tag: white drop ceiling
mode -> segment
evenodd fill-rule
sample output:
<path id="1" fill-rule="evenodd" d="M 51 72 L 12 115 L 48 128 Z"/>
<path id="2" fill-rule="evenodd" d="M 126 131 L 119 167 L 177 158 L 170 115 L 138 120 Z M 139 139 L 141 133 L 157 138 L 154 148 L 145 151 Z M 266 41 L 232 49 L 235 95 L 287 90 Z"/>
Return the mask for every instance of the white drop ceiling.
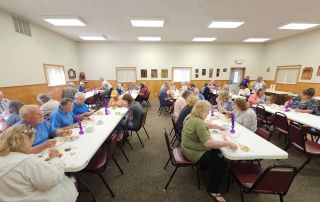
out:
<path id="1" fill-rule="evenodd" d="M 109 41 L 123 42 L 132 41 L 137 41 L 137 36 L 161 36 L 163 42 L 191 42 L 193 37 L 198 36 L 216 37 L 217 38 L 213 43 L 222 42 L 239 43 L 248 38 L 269 38 L 273 41 L 320 28 L 317 27 L 305 30 L 279 30 L 278 27 L 293 22 L 300 22 L 320 24 L 320 0 L 273 0 L 0 0 L 0 8 L 8 12 L 19 16 L 53 31 L 61 34 L 76 41 L 82 41 L 78 36 L 91 35 L 103 35 L 107 37 Z M 78 16 L 87 22 L 86 27 L 56 27 L 44 21 L 42 16 Z M 136 28 L 131 26 L 130 18 L 162 18 L 166 20 L 163 28 Z M 209 29 L 208 26 L 213 20 L 221 21 L 221 20 L 244 21 L 245 23 L 237 29 Z"/>

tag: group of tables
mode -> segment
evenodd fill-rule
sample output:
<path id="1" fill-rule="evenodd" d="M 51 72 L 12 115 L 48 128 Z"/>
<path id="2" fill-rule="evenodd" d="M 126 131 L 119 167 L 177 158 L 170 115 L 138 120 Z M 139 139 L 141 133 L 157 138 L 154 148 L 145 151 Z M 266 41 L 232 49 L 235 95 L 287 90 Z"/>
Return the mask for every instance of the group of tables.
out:
<path id="1" fill-rule="evenodd" d="M 93 91 L 89 91 L 85 93 L 85 98 L 88 99 L 92 97 L 96 94 L 100 92 L 103 92 L 103 90 L 91 90 Z M 134 100 L 135 100 L 139 93 L 139 90 L 133 90 L 131 91 L 130 92 L 130 93 Z M 127 90 L 124 94 L 129 93 Z"/>

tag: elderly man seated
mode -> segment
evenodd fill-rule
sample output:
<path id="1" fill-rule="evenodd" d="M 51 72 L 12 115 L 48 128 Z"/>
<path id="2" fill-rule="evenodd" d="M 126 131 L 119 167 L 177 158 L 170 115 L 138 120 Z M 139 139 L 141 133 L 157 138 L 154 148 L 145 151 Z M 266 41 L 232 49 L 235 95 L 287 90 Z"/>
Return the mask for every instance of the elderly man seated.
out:
<path id="1" fill-rule="evenodd" d="M 74 83 L 72 82 L 68 82 L 66 87 L 62 89 L 61 99 L 68 97 L 69 98 L 74 99 L 74 97 L 77 91 L 74 87 Z"/>
<path id="2" fill-rule="evenodd" d="M 25 105 L 20 108 L 19 113 L 21 120 L 16 124 L 24 124 L 29 126 L 35 128 L 35 135 L 34 140 L 32 146 L 29 150 L 28 153 L 38 153 L 42 151 L 55 145 L 56 141 L 54 140 L 49 140 L 49 137 L 56 136 L 61 136 L 65 134 L 70 134 L 71 132 L 72 131 L 57 130 L 54 132 L 50 129 L 50 125 L 48 121 L 44 120 L 39 107 L 38 105 Z"/>
<path id="3" fill-rule="evenodd" d="M 46 120 L 49 120 L 51 112 L 52 112 L 57 109 L 60 103 L 59 102 L 59 101 L 51 99 L 47 94 L 41 93 L 39 95 L 38 93 L 37 99 L 41 104 L 41 105 L 40 109 L 41 113 Z"/>
<path id="4" fill-rule="evenodd" d="M 82 115 L 86 117 L 87 117 L 94 113 L 94 111 L 93 110 L 89 110 L 88 106 L 84 103 L 86 98 L 85 99 L 85 94 L 81 92 L 77 92 L 79 93 L 76 93 L 75 98 L 73 112 L 74 115 Z"/>
<path id="5" fill-rule="evenodd" d="M 74 104 L 73 99 L 69 98 L 63 98 L 60 103 L 60 105 L 55 111 L 51 113 L 51 129 L 54 133 L 59 129 L 69 129 L 76 128 L 77 126 L 76 119 L 73 112 Z"/>

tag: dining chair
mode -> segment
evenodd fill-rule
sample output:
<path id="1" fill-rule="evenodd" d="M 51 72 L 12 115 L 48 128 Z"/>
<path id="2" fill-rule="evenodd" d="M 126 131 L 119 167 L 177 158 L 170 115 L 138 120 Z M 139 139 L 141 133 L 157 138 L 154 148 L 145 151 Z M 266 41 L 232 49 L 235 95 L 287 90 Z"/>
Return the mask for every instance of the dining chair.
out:
<path id="1" fill-rule="evenodd" d="M 267 116 L 267 114 L 264 106 L 260 104 L 259 103 L 256 107 L 257 121 L 258 127 L 260 127 L 264 126 L 262 127 L 269 126 L 265 128 L 268 129 L 269 129 L 269 132 L 272 125 L 273 127 L 274 121 L 274 117 L 272 116 Z"/>
<path id="2" fill-rule="evenodd" d="M 131 149 L 133 149 L 130 143 L 127 138 L 128 137 L 127 133 L 128 135 L 128 126 L 130 119 L 130 115 L 127 119 L 124 130 L 122 131 L 120 131 L 116 132 L 118 133 L 117 145 L 120 150 L 125 157 L 128 163 L 129 161 L 129 160 L 126 154 L 123 149 L 123 147 L 124 143 L 128 143 L 128 145 L 129 145 Z"/>
<path id="3" fill-rule="evenodd" d="M 244 202 L 244 193 L 248 194 L 251 193 L 274 194 L 279 195 L 280 202 L 283 202 L 283 198 L 287 193 L 293 181 L 298 169 L 290 165 L 272 165 L 264 169 L 258 164 L 246 163 L 233 163 L 230 169 L 235 180 L 238 184 L 240 188 L 241 202 Z"/>
<path id="4" fill-rule="evenodd" d="M 200 183 L 199 168 L 198 164 L 192 162 L 187 160 L 184 156 L 182 152 L 182 149 L 177 147 L 173 148 L 170 143 L 169 137 L 167 133 L 166 129 L 164 129 L 164 134 L 168 151 L 169 155 L 169 158 L 165 165 L 164 169 L 166 169 L 168 164 L 169 164 L 169 161 L 171 161 L 171 163 L 175 168 L 169 180 L 165 186 L 164 191 L 166 191 L 178 168 L 183 167 L 196 167 L 197 171 L 198 187 L 199 190 L 200 188 Z"/>
<path id="5" fill-rule="evenodd" d="M 269 141 L 270 139 L 270 133 L 266 130 L 263 128 L 261 127 L 257 129 L 255 133 L 261 137 Z"/>
<path id="6" fill-rule="evenodd" d="M 317 143 L 310 140 L 306 138 L 306 132 L 301 124 L 296 122 L 292 122 L 290 125 L 289 130 L 289 142 L 285 150 L 287 150 L 292 146 L 293 146 L 298 150 L 304 153 L 307 158 L 307 160 L 299 167 L 298 172 L 299 172 L 310 162 L 312 158 L 316 157 L 320 157 L 320 144 Z"/>
<path id="7" fill-rule="evenodd" d="M 279 139 L 283 133 L 284 137 L 285 135 L 285 143 L 287 142 L 287 138 L 289 131 L 289 126 L 287 117 L 284 113 L 280 112 L 276 112 L 274 115 L 274 129 L 271 134 L 272 137 L 277 131 L 279 134 Z"/>
<path id="8" fill-rule="evenodd" d="M 172 114 L 171 113 L 171 117 L 173 128 L 171 130 L 169 135 L 173 134 L 171 133 L 174 132 L 174 136 L 172 137 L 171 142 L 172 146 L 174 145 L 177 140 L 178 142 L 178 146 L 180 145 L 181 141 L 181 135 L 179 135 L 177 129 L 176 124 L 174 119 L 174 115 Z"/>
<path id="9" fill-rule="evenodd" d="M 144 111 L 142 116 L 141 119 L 140 124 L 138 128 L 136 128 L 129 130 L 131 133 L 131 137 L 132 135 L 132 133 L 135 132 L 138 137 L 139 140 L 141 145 L 142 145 L 143 148 L 144 146 L 144 145 L 142 141 L 138 132 L 139 132 L 142 127 L 144 129 L 149 140 L 149 136 L 146 130 L 145 129 L 145 127 L 144 127 L 147 115 L 147 111 L 148 110 Z"/>

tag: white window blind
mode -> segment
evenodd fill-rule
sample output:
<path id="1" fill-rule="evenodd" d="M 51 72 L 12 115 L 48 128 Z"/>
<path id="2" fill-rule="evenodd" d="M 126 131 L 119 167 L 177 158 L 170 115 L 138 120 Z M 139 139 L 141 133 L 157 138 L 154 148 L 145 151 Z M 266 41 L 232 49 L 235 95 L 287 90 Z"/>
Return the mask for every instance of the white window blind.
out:
<path id="1" fill-rule="evenodd" d="M 173 68 L 173 81 L 176 82 L 188 82 L 190 81 L 191 73 L 191 68 Z"/>
<path id="2" fill-rule="evenodd" d="M 278 68 L 277 73 L 276 81 L 277 83 L 290 84 L 296 84 L 298 80 L 300 69 L 294 68 L 295 69 L 283 68 Z"/>
<path id="3" fill-rule="evenodd" d="M 55 65 L 44 65 L 45 76 L 46 76 L 48 86 L 54 86 L 65 85 L 66 83 L 65 74 L 63 66 Z"/>
<path id="4" fill-rule="evenodd" d="M 134 68 L 117 68 L 117 81 L 120 82 L 135 82 L 136 80 L 136 69 Z"/>

